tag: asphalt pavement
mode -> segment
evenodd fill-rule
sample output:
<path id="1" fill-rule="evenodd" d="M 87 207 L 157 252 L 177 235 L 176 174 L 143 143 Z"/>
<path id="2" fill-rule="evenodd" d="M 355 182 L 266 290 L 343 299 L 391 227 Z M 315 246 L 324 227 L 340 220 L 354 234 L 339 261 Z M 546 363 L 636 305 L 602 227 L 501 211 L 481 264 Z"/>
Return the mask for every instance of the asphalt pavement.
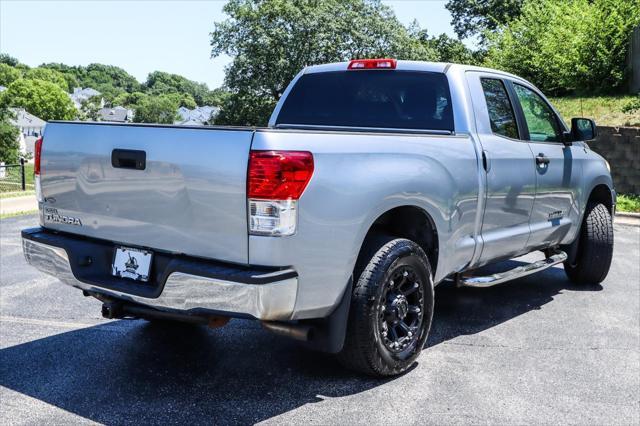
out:
<path id="1" fill-rule="evenodd" d="M 299 348 L 295 343 L 267 332 L 253 321 L 232 320 L 226 327 L 214 330 L 192 326 L 162 326 L 139 320 L 105 320 L 100 317 L 100 303 L 26 265 L 22 253 L 18 230 L 35 225 L 38 219 L 33 215 L 0 220 L 0 424 L 248 424 L 252 423 L 283 424 L 640 424 L 640 228 L 616 224 L 614 264 L 603 285 L 580 287 L 569 283 L 560 266 L 489 289 L 460 289 L 447 285 L 437 287 L 435 316 L 428 346 L 412 369 L 403 376 L 387 380 L 366 379 L 340 367 L 333 358 Z"/>

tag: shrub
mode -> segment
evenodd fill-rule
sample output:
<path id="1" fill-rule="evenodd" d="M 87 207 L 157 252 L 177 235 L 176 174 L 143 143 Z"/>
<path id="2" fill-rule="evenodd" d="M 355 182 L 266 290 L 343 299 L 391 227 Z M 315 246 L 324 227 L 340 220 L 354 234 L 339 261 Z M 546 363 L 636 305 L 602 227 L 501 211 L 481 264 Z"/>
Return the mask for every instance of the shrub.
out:
<path id="1" fill-rule="evenodd" d="M 487 65 L 512 72 L 530 80 L 548 93 L 556 95 L 572 92 L 610 93 L 622 89 L 626 82 L 625 60 L 631 32 L 640 22 L 640 0 L 526 0 L 523 6 L 521 15 L 495 33 L 487 36 L 488 44 Z"/>

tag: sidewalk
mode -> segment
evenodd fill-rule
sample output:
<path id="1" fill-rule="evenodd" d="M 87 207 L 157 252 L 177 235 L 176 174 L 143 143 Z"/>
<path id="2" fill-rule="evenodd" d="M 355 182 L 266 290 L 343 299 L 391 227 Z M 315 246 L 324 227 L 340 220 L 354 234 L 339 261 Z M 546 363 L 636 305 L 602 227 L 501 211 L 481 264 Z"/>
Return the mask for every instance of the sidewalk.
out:
<path id="1" fill-rule="evenodd" d="M 27 196 L 18 197 L 10 198 L 0 198 L 0 215 L 11 214 L 22 212 L 28 212 L 37 210 L 38 206 L 35 195 L 31 195 Z"/>

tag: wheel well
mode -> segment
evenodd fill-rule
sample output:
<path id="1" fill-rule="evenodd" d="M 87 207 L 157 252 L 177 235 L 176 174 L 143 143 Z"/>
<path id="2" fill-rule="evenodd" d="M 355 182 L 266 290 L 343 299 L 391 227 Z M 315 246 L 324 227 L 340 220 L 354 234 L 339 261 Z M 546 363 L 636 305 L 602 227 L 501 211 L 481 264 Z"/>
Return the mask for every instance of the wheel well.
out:
<path id="1" fill-rule="evenodd" d="M 588 202 L 593 202 L 600 203 L 604 204 L 609 211 L 610 214 L 613 214 L 613 203 L 611 190 L 604 184 L 600 184 L 594 187 L 589 196 Z"/>
<path id="2" fill-rule="evenodd" d="M 427 212 L 418 207 L 412 206 L 403 206 L 389 210 L 376 219 L 370 228 L 364 241 L 367 241 L 370 236 L 376 233 L 380 233 L 411 240 L 418 244 L 425 252 L 429 260 L 432 271 L 435 274 L 438 258 L 438 237 L 436 228 L 434 222 Z"/>

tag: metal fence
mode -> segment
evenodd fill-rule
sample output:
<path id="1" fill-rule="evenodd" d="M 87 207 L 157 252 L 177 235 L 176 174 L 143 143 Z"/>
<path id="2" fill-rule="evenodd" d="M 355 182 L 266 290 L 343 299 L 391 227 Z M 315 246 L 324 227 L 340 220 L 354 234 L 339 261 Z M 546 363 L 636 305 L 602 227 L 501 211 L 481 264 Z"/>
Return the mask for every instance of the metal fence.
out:
<path id="1" fill-rule="evenodd" d="M 22 191 L 34 189 L 33 184 L 27 184 L 26 180 L 25 165 L 25 161 L 22 157 L 19 163 L 6 165 L 0 162 L 0 192 L 9 192 Z"/>

